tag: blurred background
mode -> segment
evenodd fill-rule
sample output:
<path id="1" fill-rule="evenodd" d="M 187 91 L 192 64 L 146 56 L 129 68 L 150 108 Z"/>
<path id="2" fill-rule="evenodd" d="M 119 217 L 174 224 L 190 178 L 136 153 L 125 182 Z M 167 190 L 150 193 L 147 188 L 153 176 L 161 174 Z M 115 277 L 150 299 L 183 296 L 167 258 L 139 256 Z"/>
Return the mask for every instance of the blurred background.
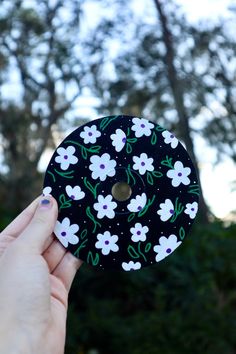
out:
<path id="1" fill-rule="evenodd" d="M 53 151 L 63 138 L 78 126 L 98 117 L 122 113 L 144 117 L 160 124 L 174 132 L 186 147 L 198 170 L 202 188 L 201 206 L 198 219 L 184 245 L 169 259 L 153 267 L 129 274 L 97 271 L 84 264 L 77 276 L 70 293 L 66 354 L 203 354 L 236 354 L 236 59 L 236 2 L 228 0 L 129 0 L 0 0 L 0 225 L 1 229 L 41 191 L 44 173 Z"/>

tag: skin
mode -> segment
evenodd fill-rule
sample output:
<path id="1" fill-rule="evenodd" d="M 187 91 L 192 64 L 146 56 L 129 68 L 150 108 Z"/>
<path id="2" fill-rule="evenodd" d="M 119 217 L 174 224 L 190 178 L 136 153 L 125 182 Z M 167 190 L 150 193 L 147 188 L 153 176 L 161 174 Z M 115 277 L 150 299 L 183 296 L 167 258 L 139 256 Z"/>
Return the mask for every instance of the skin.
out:
<path id="1" fill-rule="evenodd" d="M 17 354 L 60 354 L 64 353 L 66 329 L 66 321 L 68 305 L 68 294 L 75 275 L 82 263 L 66 250 L 53 236 L 53 231 L 58 214 L 57 203 L 52 197 L 42 197 L 33 201 L 0 235 L 0 353 Z M 41 203 L 44 199 L 49 200 L 48 204 Z"/>

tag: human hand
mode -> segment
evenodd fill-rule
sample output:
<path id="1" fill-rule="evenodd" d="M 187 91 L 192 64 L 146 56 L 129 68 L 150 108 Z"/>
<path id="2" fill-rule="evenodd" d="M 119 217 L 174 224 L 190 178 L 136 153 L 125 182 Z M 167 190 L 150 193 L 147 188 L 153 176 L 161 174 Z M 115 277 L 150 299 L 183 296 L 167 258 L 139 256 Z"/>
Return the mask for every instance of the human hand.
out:
<path id="1" fill-rule="evenodd" d="M 57 217 L 57 203 L 53 197 L 44 197 L 35 199 L 0 235 L 0 353 L 6 354 L 17 353 L 32 354 L 64 354 L 68 294 L 75 275 L 82 263 L 71 254 L 56 240 L 52 234 Z"/>

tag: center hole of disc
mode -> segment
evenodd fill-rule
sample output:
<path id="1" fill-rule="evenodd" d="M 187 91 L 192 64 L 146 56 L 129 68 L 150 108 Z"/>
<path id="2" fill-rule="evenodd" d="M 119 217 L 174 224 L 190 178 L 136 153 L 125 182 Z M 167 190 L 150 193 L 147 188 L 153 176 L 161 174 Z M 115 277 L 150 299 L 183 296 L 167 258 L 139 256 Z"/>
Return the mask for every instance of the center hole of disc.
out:
<path id="1" fill-rule="evenodd" d="M 112 195 L 116 200 L 121 201 L 125 201 L 129 199 L 132 193 L 132 190 L 130 186 L 125 182 L 118 182 L 114 184 L 112 188 Z"/>

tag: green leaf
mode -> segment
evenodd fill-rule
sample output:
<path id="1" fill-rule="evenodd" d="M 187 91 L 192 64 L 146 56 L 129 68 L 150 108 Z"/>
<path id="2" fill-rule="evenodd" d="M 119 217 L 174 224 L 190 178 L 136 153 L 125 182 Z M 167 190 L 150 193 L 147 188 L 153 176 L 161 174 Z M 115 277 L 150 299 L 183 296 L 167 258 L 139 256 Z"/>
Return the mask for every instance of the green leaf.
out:
<path id="1" fill-rule="evenodd" d="M 147 180 L 149 184 L 153 185 L 154 183 L 154 181 L 151 173 L 149 172 L 147 172 Z"/>
<path id="2" fill-rule="evenodd" d="M 129 245 L 128 247 L 128 251 L 129 255 L 133 258 L 139 258 L 140 256 L 134 248 L 133 246 Z"/>
<path id="3" fill-rule="evenodd" d="M 151 142 L 152 145 L 155 145 L 157 141 L 157 136 L 155 132 L 155 130 L 152 135 Z"/>
<path id="4" fill-rule="evenodd" d="M 93 254 L 90 250 L 88 253 L 87 259 L 87 263 L 89 263 L 95 266 L 99 263 L 99 255 L 97 252 L 94 257 Z"/>
<path id="5" fill-rule="evenodd" d="M 152 174 L 154 176 L 157 178 L 159 178 L 163 177 L 163 173 L 157 171 L 153 171 Z"/>
<path id="6" fill-rule="evenodd" d="M 63 194 L 61 194 L 59 198 L 59 200 L 60 204 L 64 204 L 66 201 L 65 195 Z"/>
<path id="7" fill-rule="evenodd" d="M 185 237 L 185 231 L 183 227 L 182 226 L 179 230 L 179 235 L 181 240 L 183 240 Z"/>
<path id="8" fill-rule="evenodd" d="M 88 151 L 93 153 L 98 152 L 100 151 L 101 147 L 102 146 L 96 145 L 93 146 L 88 149 Z"/>
<path id="9" fill-rule="evenodd" d="M 137 142 L 137 139 L 135 138 L 130 138 L 126 140 L 130 143 L 134 143 Z"/>
<path id="10" fill-rule="evenodd" d="M 80 235 L 81 239 L 84 239 L 86 236 L 88 231 L 86 230 L 88 229 L 84 229 L 81 233 Z"/>
<path id="11" fill-rule="evenodd" d="M 81 147 L 82 157 L 85 159 L 87 159 L 87 152 L 85 148 L 83 147 Z"/>
<path id="12" fill-rule="evenodd" d="M 151 248 L 151 243 L 147 243 L 145 247 L 145 253 L 149 252 L 149 251 Z"/>
<path id="13" fill-rule="evenodd" d="M 130 214 L 128 218 L 128 222 L 131 222 L 129 221 L 133 220 L 134 216 L 135 218 L 135 213 L 134 212 Z"/>
<path id="14" fill-rule="evenodd" d="M 132 148 L 131 144 L 127 143 L 126 146 L 126 151 L 127 153 L 131 153 L 132 152 Z"/>

